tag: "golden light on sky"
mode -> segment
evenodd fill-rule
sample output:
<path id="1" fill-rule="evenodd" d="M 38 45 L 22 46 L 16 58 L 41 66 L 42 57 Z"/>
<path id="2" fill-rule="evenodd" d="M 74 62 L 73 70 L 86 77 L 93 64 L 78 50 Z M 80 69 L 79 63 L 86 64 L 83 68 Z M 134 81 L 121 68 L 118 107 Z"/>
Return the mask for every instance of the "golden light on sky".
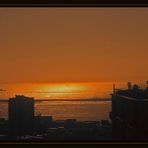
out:
<path id="1" fill-rule="evenodd" d="M 33 97 L 36 99 L 73 99 L 100 98 L 109 98 L 112 91 L 112 82 L 105 83 L 105 82 L 100 83 L 96 82 L 71 82 L 68 83 L 17 83 L 1 84 L 0 87 L 4 89 L 6 91 L 1 91 L 0 96 L 0 98 L 5 99 L 7 99 L 16 95 L 24 95 L 28 96 Z M 126 83 L 116 82 L 116 86 L 124 87 L 125 88 Z"/>
<path id="2" fill-rule="evenodd" d="M 147 81 L 148 71 L 147 67 L 148 63 L 147 57 L 148 53 L 148 28 L 147 30 L 148 22 L 148 8 L 87 8 L 52 8 L 0 8 L 0 65 L 1 69 L 0 78 L 0 86 L 10 83 L 33 83 L 37 84 L 42 83 L 51 83 L 47 86 L 45 85 L 39 88 L 48 91 L 58 91 L 58 95 L 65 98 L 66 93 L 71 93 L 77 97 L 76 93 L 81 93 L 87 90 L 87 85 L 74 85 L 73 82 L 81 83 L 104 82 L 111 83 L 115 81 L 117 82 L 138 81 Z M 56 83 L 62 83 L 52 87 L 49 85 Z M 94 91 L 94 96 L 96 95 L 96 91 Z M 49 97 L 51 95 L 47 94 L 45 95 Z M 99 90 L 103 88 L 103 83 L 102 86 Z M 73 85 L 69 85 L 70 82 Z M 65 93 L 59 93 L 64 91 Z"/>
<path id="3" fill-rule="evenodd" d="M 45 83 L 41 84 L 37 84 L 36 86 L 32 87 L 33 92 L 36 93 L 43 94 L 45 98 L 50 98 L 57 99 L 62 98 L 64 99 L 68 97 L 69 98 L 73 98 L 77 96 L 82 97 L 83 97 L 82 94 L 87 91 L 89 92 L 89 87 L 86 85 L 82 83 L 50 83 L 44 84 Z"/>

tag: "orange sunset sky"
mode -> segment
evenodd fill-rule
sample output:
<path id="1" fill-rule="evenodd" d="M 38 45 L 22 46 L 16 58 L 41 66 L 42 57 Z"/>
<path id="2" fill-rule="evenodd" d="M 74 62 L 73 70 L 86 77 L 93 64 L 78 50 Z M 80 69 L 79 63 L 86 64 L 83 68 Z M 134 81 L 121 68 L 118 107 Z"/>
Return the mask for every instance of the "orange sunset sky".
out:
<path id="1" fill-rule="evenodd" d="M 56 82 L 60 83 L 87 82 L 110 82 L 145 81 L 148 77 L 148 67 L 147 69 L 148 62 L 147 58 L 148 52 L 148 8 L 100 8 L 53 8 L 47 7 L 49 8 L 0 8 L 0 66 L 1 70 L 0 75 L 0 87 L 2 88 L 7 83 L 47 83 Z M 64 91 L 68 91 L 65 88 Z"/>

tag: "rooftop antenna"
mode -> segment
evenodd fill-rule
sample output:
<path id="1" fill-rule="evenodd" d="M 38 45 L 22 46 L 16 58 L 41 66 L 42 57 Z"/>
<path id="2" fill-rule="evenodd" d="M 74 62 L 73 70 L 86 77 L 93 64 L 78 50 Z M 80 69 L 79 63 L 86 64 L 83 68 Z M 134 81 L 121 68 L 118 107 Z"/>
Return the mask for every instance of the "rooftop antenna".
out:
<path id="1" fill-rule="evenodd" d="M 113 84 L 113 94 L 115 94 L 115 84 Z"/>

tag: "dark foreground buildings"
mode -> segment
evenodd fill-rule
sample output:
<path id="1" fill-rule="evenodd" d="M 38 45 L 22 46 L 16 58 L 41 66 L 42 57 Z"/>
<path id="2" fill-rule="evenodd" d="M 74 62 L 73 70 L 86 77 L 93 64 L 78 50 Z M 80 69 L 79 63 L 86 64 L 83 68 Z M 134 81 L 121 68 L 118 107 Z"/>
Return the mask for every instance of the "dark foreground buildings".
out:
<path id="1" fill-rule="evenodd" d="M 113 139 L 116 140 L 140 140 L 148 140 L 148 87 L 145 89 L 140 89 L 137 85 L 133 85 L 132 87 L 131 83 L 128 83 L 128 89 L 126 90 L 116 90 L 115 87 L 112 96 L 112 110 L 111 114 L 112 124 L 112 129 Z"/>
<path id="2" fill-rule="evenodd" d="M 11 98 L 10 97 L 8 106 L 9 112 L 8 110 L 9 118 L 9 134 L 12 135 L 26 135 L 32 133 L 33 128 L 34 116 L 34 98 L 25 97 L 25 96 L 16 95 L 16 97 L 15 98 Z"/>
<path id="3" fill-rule="evenodd" d="M 85 122 L 77 121 L 76 119 L 58 120 L 53 120 L 52 116 L 48 116 L 34 115 L 34 98 L 25 97 L 25 96 L 16 95 L 14 98 L 10 98 L 9 101 L 8 107 L 9 109 L 9 113 L 8 111 L 9 116 L 8 120 L 2 119 L 1 118 L 0 125 L 0 140 L 21 141 L 75 141 L 79 141 L 83 140 L 84 141 L 90 140 L 94 141 L 103 140 L 111 140 L 111 125 L 108 121 L 104 120 L 100 121 L 89 121 Z"/>

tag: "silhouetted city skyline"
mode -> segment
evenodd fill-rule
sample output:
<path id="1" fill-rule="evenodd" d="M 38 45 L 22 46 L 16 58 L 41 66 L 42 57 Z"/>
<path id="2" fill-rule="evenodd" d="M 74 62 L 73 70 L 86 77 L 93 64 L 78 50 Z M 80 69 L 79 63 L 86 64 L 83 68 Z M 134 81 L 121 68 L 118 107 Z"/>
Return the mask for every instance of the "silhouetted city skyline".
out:
<path id="1" fill-rule="evenodd" d="M 34 141 L 102 141 L 129 141 L 131 140 L 148 141 L 148 122 L 147 118 L 148 114 L 148 80 L 147 82 L 148 71 L 147 67 L 148 63 L 147 57 L 148 53 L 147 46 L 148 48 L 148 8 L 132 8 L 128 7 L 124 8 L 106 8 L 88 7 L 84 8 L 78 7 L 73 8 L 63 7 L 64 8 L 56 7 L 53 10 L 51 7 L 37 8 L 22 8 L 11 7 L 7 8 L 0 8 L 0 18 L 1 22 L 0 29 L 0 65 L 1 69 L 0 78 L 0 141 Z"/>
<path id="2" fill-rule="evenodd" d="M 147 140 L 148 132 L 147 122 L 146 118 L 148 114 L 147 109 L 148 103 L 148 86 L 145 88 L 141 88 L 137 84 L 133 84 L 129 81 L 127 84 L 128 89 L 124 89 L 116 88 L 116 84 L 113 84 L 113 93 L 111 94 L 112 108 L 111 112 L 107 115 L 110 116 L 111 121 L 107 120 L 93 121 L 77 121 L 77 119 L 53 120 L 53 116 L 43 116 L 40 114 L 35 115 L 34 98 L 21 95 L 17 95 L 13 98 L 9 98 L 8 107 L 9 112 L 8 120 L 2 119 L 1 117 L 0 123 L 1 121 L 0 133 L 3 133 L 2 140 L 29 140 L 56 141 L 60 140 L 62 141 L 75 140 L 73 141 L 82 140 L 88 140 L 97 141 L 101 140 L 118 141 L 123 141 L 128 140 L 126 141 L 137 140 L 142 141 Z"/>

